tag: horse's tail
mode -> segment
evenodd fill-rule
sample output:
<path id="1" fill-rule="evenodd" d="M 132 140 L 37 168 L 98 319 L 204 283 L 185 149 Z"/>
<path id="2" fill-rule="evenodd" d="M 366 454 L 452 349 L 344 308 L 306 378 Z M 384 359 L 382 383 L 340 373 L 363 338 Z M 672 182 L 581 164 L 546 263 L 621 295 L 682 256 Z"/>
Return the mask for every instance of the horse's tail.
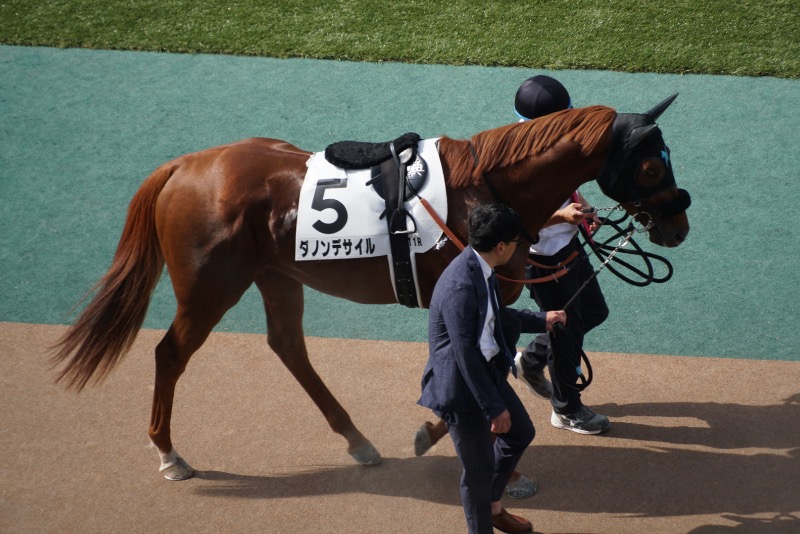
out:
<path id="1" fill-rule="evenodd" d="M 55 346 L 52 361 L 56 365 L 66 362 L 65 367 L 59 372 L 56 382 L 66 381 L 68 388 L 82 390 L 93 377 L 96 383 L 102 381 L 128 351 L 144 321 L 152 293 L 163 270 L 164 260 L 156 230 L 155 211 L 157 198 L 174 171 L 174 165 L 164 165 L 156 170 L 141 186 L 130 203 L 125 224 L 116 252 L 109 270 L 83 300 L 95 295 Z"/>

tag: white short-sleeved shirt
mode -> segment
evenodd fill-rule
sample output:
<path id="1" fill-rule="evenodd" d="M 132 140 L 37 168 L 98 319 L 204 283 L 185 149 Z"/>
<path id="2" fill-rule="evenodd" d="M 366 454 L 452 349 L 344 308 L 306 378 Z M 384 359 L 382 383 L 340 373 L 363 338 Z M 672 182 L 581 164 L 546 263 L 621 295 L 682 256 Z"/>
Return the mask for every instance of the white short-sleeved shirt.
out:
<path id="1" fill-rule="evenodd" d="M 539 231 L 539 242 L 532 245 L 529 250 L 530 253 L 542 256 L 552 256 L 567 245 L 571 241 L 578 231 L 578 226 L 568 223 L 559 223 L 546 227 Z M 572 203 L 571 199 L 565 202 L 559 209 L 562 209 Z"/>

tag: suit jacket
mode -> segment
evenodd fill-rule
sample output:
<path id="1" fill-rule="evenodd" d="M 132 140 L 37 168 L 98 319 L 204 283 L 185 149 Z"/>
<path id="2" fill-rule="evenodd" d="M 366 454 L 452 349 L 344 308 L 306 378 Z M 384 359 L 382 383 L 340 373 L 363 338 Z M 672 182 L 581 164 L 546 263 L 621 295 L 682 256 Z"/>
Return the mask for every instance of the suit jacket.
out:
<path id="1" fill-rule="evenodd" d="M 506 408 L 498 390 L 508 371 L 509 365 L 501 352 L 495 358 L 496 362 L 488 363 L 480 349 L 479 342 L 488 309 L 488 290 L 480 263 L 471 247 L 467 247 L 449 265 L 436 283 L 429 308 L 429 357 L 422 379 L 422 394 L 418 403 L 437 412 L 469 412 L 482 411 L 489 420 L 503 413 Z M 545 312 L 512 309 L 501 306 L 499 314 L 506 341 L 512 354 L 516 352 L 515 344 L 521 332 L 545 332 Z"/>

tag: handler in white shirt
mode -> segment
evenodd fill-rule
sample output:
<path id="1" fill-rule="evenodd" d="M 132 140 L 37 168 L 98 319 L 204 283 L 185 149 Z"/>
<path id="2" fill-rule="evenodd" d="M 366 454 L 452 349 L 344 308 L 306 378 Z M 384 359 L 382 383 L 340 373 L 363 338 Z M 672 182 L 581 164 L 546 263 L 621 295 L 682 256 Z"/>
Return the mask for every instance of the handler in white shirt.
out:
<path id="1" fill-rule="evenodd" d="M 537 278 L 551 275 L 559 264 L 569 261 L 570 272 L 556 281 L 529 285 L 532 297 L 542 310 L 560 310 L 577 293 L 586 280 L 590 281 L 566 311 L 567 315 L 567 328 L 581 347 L 586 333 L 603 322 L 608 317 L 608 309 L 591 265 L 576 236 L 580 224 L 589 225 L 589 217 L 585 211 L 590 206 L 579 193 L 575 191 L 573 198 L 564 203 L 539 233 L 539 242 L 529 249 L 529 258 L 544 267 L 530 266 L 526 274 L 526 278 Z M 559 373 L 555 372 L 554 358 L 548 334 L 540 334 L 515 358 L 520 378 L 536 393 L 551 400 L 552 407 L 551 422 L 553 426 L 583 434 L 596 434 L 606 431 L 611 426 L 606 416 L 596 414 L 582 403 L 580 392 L 572 387 L 577 383 L 581 357 L 576 353 L 557 356 L 571 359 L 567 362 L 559 361 Z M 548 76 L 539 75 L 528 79 L 520 86 L 515 99 L 515 111 L 524 120 L 534 119 L 572 107 L 569 94 L 560 82 Z M 544 377 L 543 370 L 547 365 L 552 384 Z M 592 226 L 598 223 L 596 214 L 591 213 Z"/>

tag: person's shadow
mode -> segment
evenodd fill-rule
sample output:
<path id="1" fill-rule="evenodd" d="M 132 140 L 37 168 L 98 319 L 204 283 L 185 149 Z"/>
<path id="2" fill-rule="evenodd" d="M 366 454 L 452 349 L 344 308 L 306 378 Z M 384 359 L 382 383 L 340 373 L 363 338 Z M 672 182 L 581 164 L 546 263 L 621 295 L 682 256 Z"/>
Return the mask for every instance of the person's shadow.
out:
<path id="1" fill-rule="evenodd" d="M 800 502 L 800 447 L 788 451 L 735 454 L 727 451 L 695 450 L 667 446 L 641 447 L 566 446 L 534 447 L 522 459 L 519 469 L 539 484 L 540 492 L 532 499 L 516 502 L 514 506 L 570 512 L 623 514 L 638 517 L 676 517 L 692 515 L 716 515 L 728 513 L 736 515 L 795 513 Z"/>
<path id="2" fill-rule="evenodd" d="M 764 406 L 743 405 L 727 403 L 687 403 L 675 402 L 661 403 L 609 404 L 593 406 L 597 412 L 609 416 L 613 421 L 613 437 L 664 443 L 701 445 L 718 449 L 762 448 L 773 449 L 787 449 L 800 447 L 800 392 L 784 400 L 783 404 Z M 667 418 L 663 426 L 618 420 L 627 417 Z"/>
<path id="3" fill-rule="evenodd" d="M 785 513 L 780 513 L 770 518 L 751 518 L 741 517 L 730 514 L 723 514 L 722 518 L 738 523 L 737 525 L 729 526 L 711 525 L 699 527 L 690 531 L 688 534 L 735 534 L 739 533 L 746 534 L 795 534 L 800 532 L 800 515 Z"/>
<path id="4" fill-rule="evenodd" d="M 520 470 L 534 474 L 543 490 L 531 507 L 584 512 L 605 512 L 650 516 L 672 516 L 730 513 L 745 524 L 765 529 L 774 522 L 776 527 L 797 526 L 796 514 L 800 507 L 800 394 L 794 394 L 778 405 L 762 406 L 710 403 L 642 403 L 623 405 L 610 404 L 592 407 L 615 420 L 608 436 L 651 443 L 646 448 L 568 447 L 534 447 L 522 458 Z M 662 426 L 618 420 L 637 417 L 666 418 Z M 777 514 L 775 521 L 740 517 L 764 513 Z"/>

